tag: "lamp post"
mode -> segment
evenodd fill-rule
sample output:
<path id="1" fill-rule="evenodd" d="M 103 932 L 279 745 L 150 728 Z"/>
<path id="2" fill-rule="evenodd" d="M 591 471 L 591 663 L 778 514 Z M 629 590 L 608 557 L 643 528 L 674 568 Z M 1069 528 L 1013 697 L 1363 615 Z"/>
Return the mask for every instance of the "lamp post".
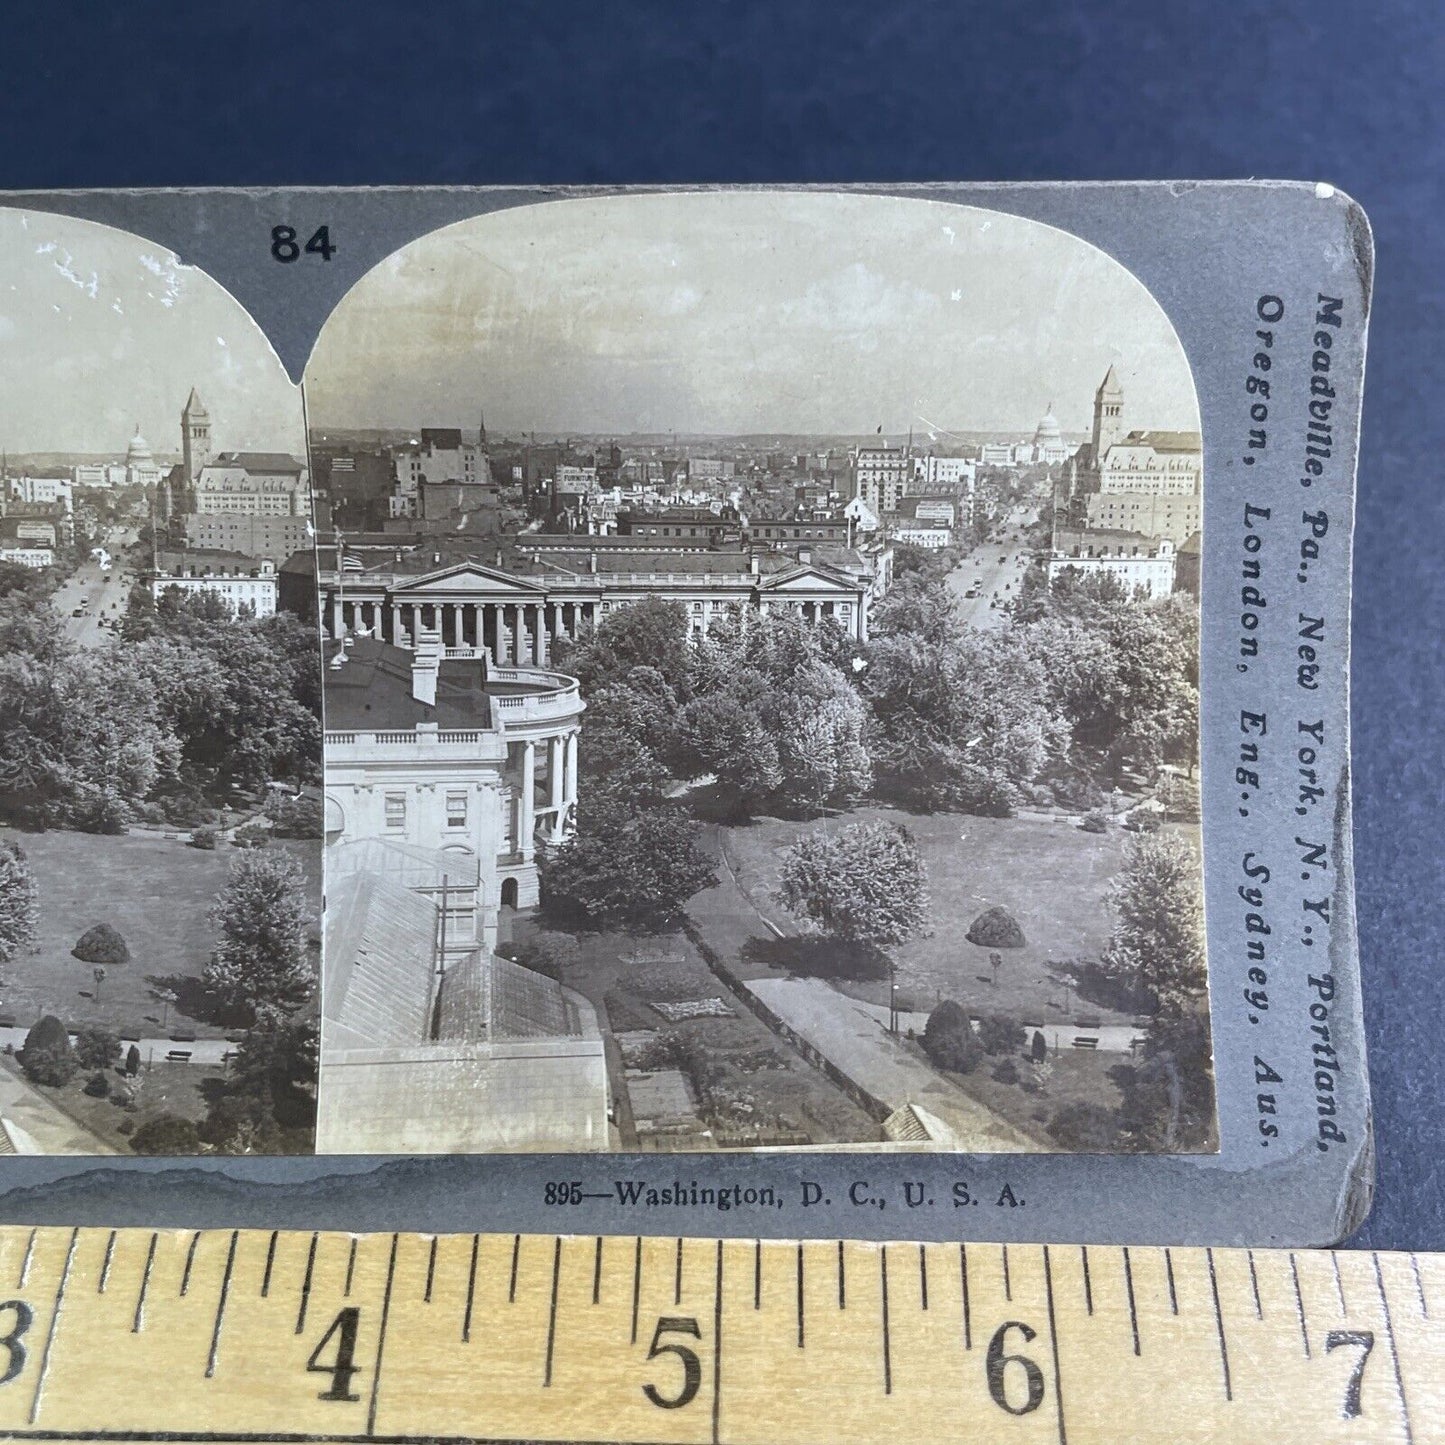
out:
<path id="1" fill-rule="evenodd" d="M 92 998 L 93 1003 L 99 1004 L 101 986 L 106 975 L 105 967 L 97 965 L 91 970 L 95 986 Z"/>
<path id="2" fill-rule="evenodd" d="M 896 1038 L 899 1032 L 898 1023 L 898 1004 L 896 974 L 896 965 L 890 956 L 889 963 L 889 1032 Z"/>

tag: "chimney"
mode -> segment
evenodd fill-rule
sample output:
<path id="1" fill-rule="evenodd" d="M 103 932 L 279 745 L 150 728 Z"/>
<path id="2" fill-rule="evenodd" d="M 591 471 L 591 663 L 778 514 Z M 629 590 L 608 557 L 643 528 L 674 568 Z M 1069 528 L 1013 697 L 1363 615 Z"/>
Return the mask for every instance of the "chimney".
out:
<path id="1" fill-rule="evenodd" d="M 598 552 L 594 549 L 589 552 L 589 570 L 591 574 L 596 574 L 598 570 Z"/>
<path id="2" fill-rule="evenodd" d="M 444 649 L 440 630 L 419 630 L 412 653 L 412 695 L 414 700 L 427 706 L 435 707 L 437 682 L 440 664 Z"/>
<path id="3" fill-rule="evenodd" d="M 806 545 L 798 547 L 797 554 L 797 560 L 803 564 L 807 564 L 811 562 L 812 552 L 811 546 Z"/>
<path id="4" fill-rule="evenodd" d="M 754 576 L 760 575 L 760 558 L 757 551 L 752 551 L 749 555 L 749 567 L 750 573 Z"/>

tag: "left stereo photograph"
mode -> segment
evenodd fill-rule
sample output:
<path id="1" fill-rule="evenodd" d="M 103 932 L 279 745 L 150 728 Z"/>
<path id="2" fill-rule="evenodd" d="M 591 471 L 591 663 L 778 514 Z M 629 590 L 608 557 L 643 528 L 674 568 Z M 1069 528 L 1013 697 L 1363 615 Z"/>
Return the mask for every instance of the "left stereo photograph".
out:
<path id="1" fill-rule="evenodd" d="M 249 313 L 219 284 L 145 238 L 83 220 L 0 207 L 0 699 L 0 1152 L 53 1155 L 310 1154 L 314 1144 L 321 894 L 321 706 L 316 628 L 278 608 L 279 578 L 289 558 L 314 546 L 302 397 Z"/>

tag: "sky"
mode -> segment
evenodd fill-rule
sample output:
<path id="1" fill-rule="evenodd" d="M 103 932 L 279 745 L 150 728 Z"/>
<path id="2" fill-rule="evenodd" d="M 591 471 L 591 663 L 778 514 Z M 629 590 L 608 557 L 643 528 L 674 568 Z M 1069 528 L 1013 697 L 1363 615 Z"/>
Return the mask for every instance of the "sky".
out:
<path id="1" fill-rule="evenodd" d="M 301 397 L 247 311 L 207 274 L 179 262 L 168 250 L 127 232 L 73 218 L 0 206 L 0 447 L 10 453 L 52 451 L 124 455 L 137 424 L 157 455 L 180 452 L 180 413 L 194 385 L 211 415 L 214 450 L 273 450 L 305 455 Z"/>
<path id="2" fill-rule="evenodd" d="M 1132 273 L 1078 237 L 1026 219 L 949 203 L 857 195 L 777 191 L 628 196 L 562 200 L 493 213 L 434 232 L 391 256 L 356 283 L 322 330 L 304 376 L 313 428 L 475 426 L 483 409 L 489 432 L 867 433 L 934 435 L 945 444 L 951 431 L 1032 429 L 1051 403 L 1064 431 L 1083 433 L 1091 426 L 1093 395 L 1110 363 L 1119 369 L 1129 427 L 1198 429 L 1198 411 L 1187 362 L 1167 318 Z"/>

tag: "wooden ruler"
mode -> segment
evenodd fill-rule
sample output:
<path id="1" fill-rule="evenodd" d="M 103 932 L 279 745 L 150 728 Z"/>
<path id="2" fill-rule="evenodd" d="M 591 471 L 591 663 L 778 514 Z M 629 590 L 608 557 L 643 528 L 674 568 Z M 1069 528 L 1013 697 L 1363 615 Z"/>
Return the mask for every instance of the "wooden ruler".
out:
<path id="1" fill-rule="evenodd" d="M 935 1243 L 767 1242 L 618 1237 L 125 1230 L 0 1228 L 0 1438 L 36 1440 L 375 1442 L 508 1441 L 866 1442 L 1387 1441 L 1445 1440 L 1445 1257 L 1392 1254 Z"/>

